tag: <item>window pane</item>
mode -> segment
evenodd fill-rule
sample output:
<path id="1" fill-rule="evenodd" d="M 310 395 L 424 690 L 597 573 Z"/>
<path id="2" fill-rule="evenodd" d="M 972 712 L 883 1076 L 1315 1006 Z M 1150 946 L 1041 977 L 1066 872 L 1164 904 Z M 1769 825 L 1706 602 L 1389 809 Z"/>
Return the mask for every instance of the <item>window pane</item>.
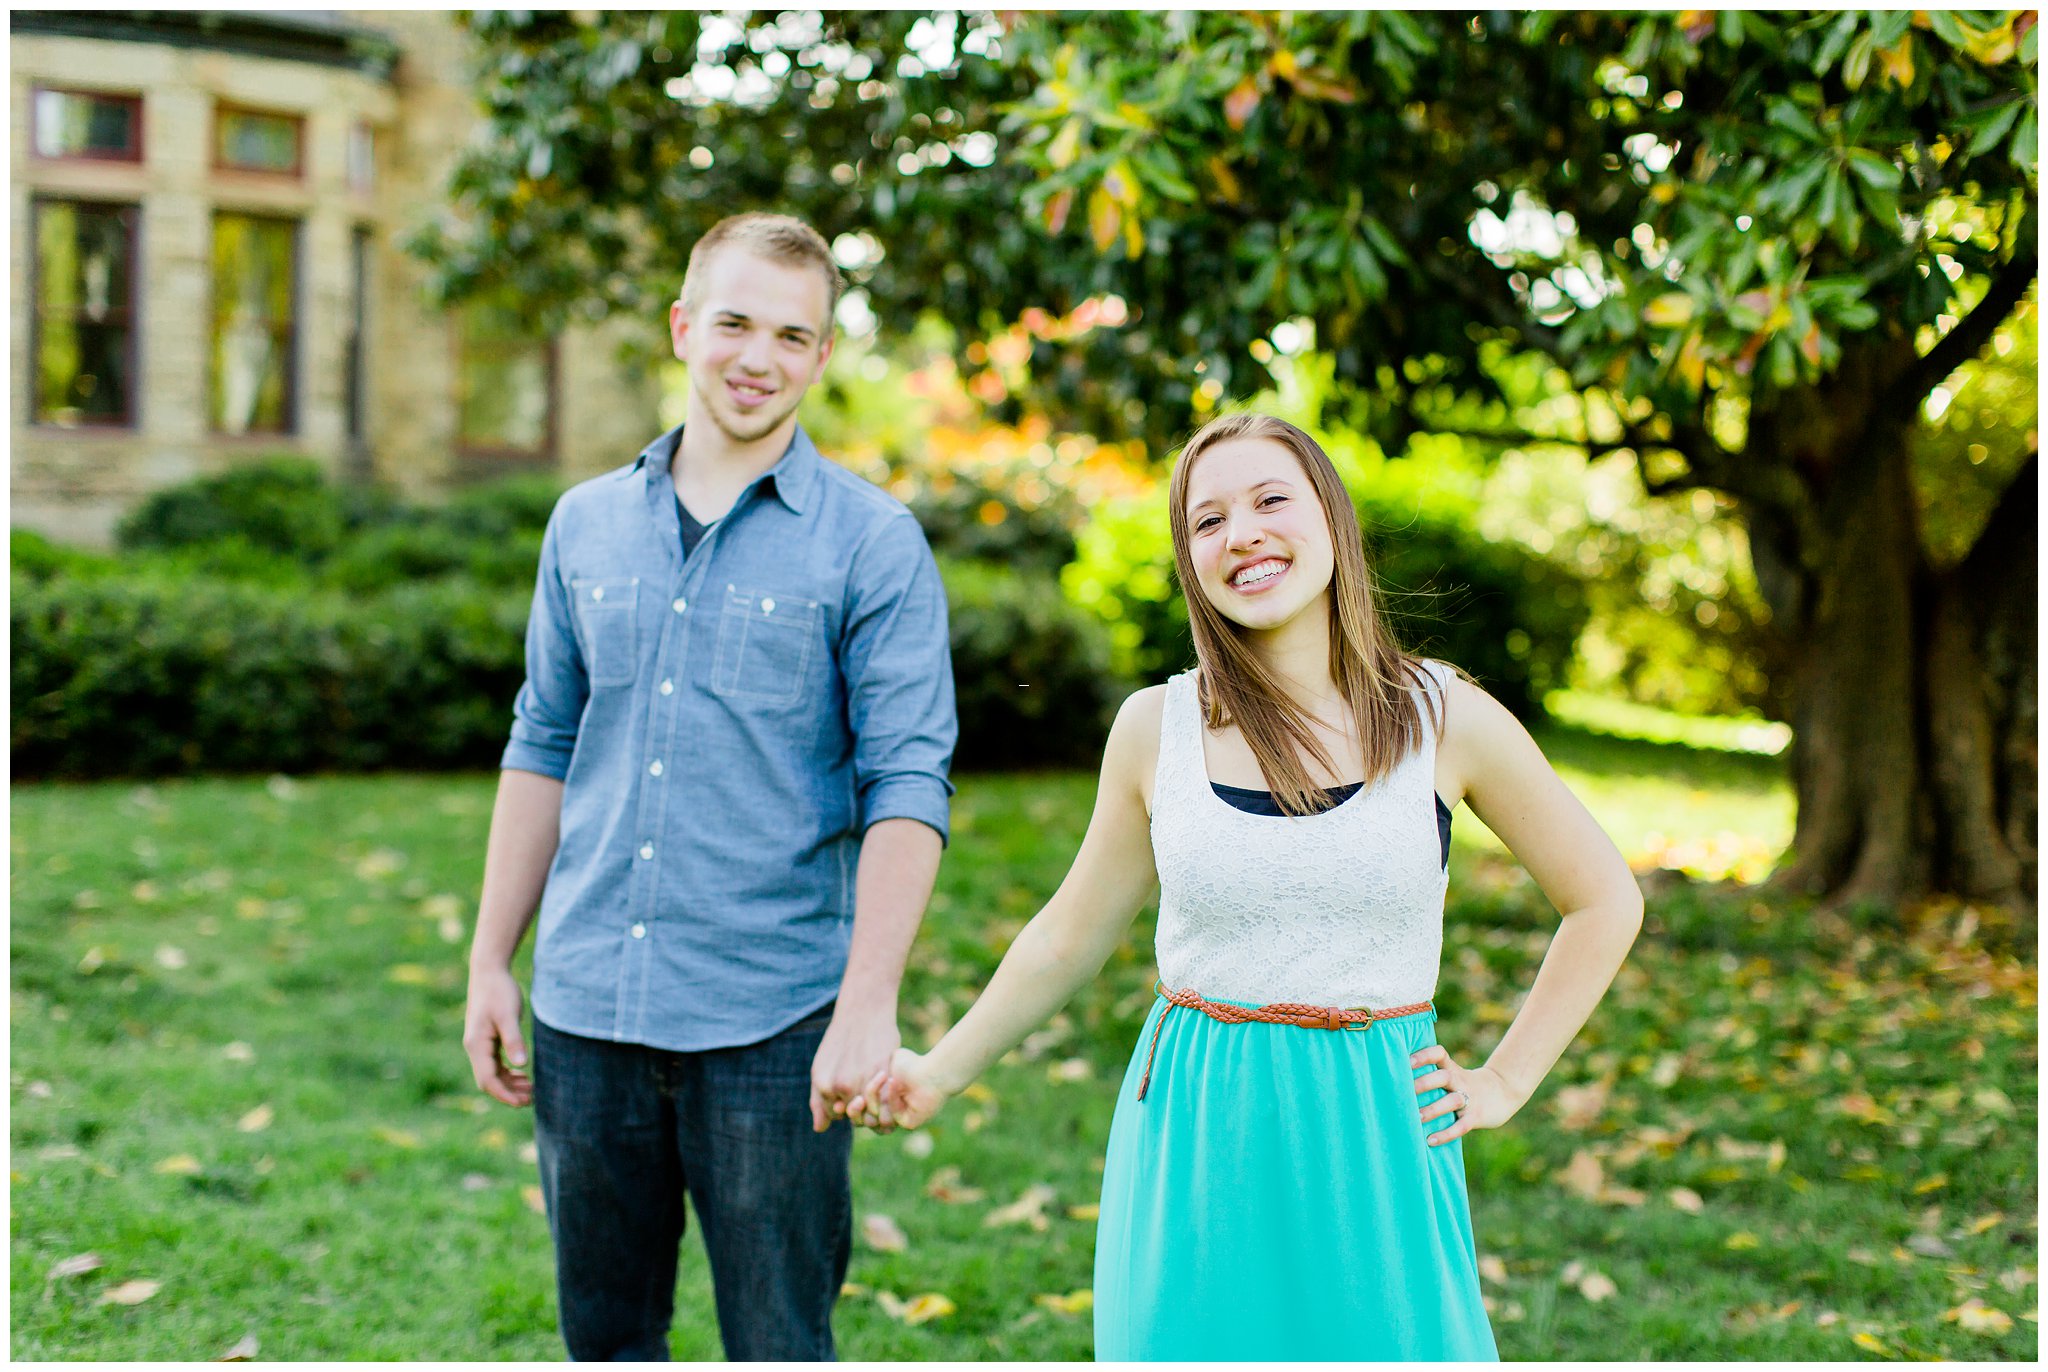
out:
<path id="1" fill-rule="evenodd" d="M 374 188 L 375 138 L 372 130 L 366 124 L 358 123 L 351 127 L 348 148 L 348 183 L 351 189 L 358 192 L 369 192 Z"/>
<path id="2" fill-rule="evenodd" d="M 140 104 L 129 99 L 93 95 L 89 93 L 44 90 L 35 94 L 35 137 L 37 154 L 47 157 L 76 156 L 134 157 L 139 149 L 136 124 Z"/>
<path id="3" fill-rule="evenodd" d="M 298 133 L 300 120 L 295 116 L 264 114 L 221 108 L 217 113 L 218 160 L 221 165 L 243 169 L 294 173 L 298 168 Z"/>
<path id="4" fill-rule="evenodd" d="M 98 326 L 62 316 L 45 318 L 39 333 L 37 412 L 40 421 L 74 425 L 81 422 L 120 423 L 128 421 L 128 361 L 129 329 L 126 323 Z"/>
<path id="5" fill-rule="evenodd" d="M 135 211 L 128 208 L 57 203 L 40 206 L 38 282 L 38 297 L 45 308 L 81 311 L 94 321 L 104 321 L 128 307 L 130 234 Z"/>
<path id="6" fill-rule="evenodd" d="M 516 313 L 503 309 L 477 305 L 464 310 L 461 317 L 462 352 L 459 379 L 460 441 L 464 447 L 542 453 L 548 448 L 551 377 L 548 345 L 521 329 Z"/>
<path id="7" fill-rule="evenodd" d="M 296 226 L 290 221 L 222 214 L 215 220 L 213 344 L 210 358 L 215 427 L 223 432 L 284 431 L 290 427 L 290 373 L 295 297 Z"/>
<path id="8" fill-rule="evenodd" d="M 36 206 L 36 369 L 34 387 L 34 418 L 49 423 L 126 422 L 132 414 L 132 382 L 129 371 L 132 229 L 137 211 L 130 207 L 45 202 Z"/>

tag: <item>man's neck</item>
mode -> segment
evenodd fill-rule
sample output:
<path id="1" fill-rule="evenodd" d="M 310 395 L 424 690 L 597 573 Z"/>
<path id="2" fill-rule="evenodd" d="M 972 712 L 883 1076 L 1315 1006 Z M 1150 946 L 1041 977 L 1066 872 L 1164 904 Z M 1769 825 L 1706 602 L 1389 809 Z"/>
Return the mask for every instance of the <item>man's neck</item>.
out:
<path id="1" fill-rule="evenodd" d="M 709 419 L 685 424 L 670 470 L 671 480 L 678 497 L 696 518 L 707 523 L 723 516 L 746 487 L 775 466 L 789 448 L 797 426 L 794 416 L 760 439 L 738 442 Z"/>

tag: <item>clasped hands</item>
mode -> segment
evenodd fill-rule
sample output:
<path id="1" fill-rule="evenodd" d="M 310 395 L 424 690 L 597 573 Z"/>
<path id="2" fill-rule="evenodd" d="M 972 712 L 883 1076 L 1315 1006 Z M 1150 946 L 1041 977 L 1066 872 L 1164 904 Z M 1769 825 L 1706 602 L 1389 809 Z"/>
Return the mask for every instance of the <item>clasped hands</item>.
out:
<path id="1" fill-rule="evenodd" d="M 824 1132 L 837 1117 L 884 1134 L 898 1128 L 916 1128 L 934 1115 L 952 1093 L 931 1082 L 923 1055 L 904 1049 L 893 1015 L 834 1016 L 812 1064 L 810 1106 L 814 1131 Z"/>

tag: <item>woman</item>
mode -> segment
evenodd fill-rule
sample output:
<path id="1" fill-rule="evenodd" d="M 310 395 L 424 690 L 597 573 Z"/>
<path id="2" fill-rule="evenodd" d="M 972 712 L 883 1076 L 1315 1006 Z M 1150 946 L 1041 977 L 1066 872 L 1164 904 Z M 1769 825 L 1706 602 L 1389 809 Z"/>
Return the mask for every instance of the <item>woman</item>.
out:
<path id="1" fill-rule="evenodd" d="M 1012 945 L 980 999 L 926 1056 L 901 1050 L 851 1112 L 882 1127 L 920 1125 L 1097 973 L 1158 880 L 1160 990 L 1123 1083 L 1107 1149 L 1096 1256 L 1096 1356 L 1101 1359 L 1496 1359 L 1481 1296 L 1459 1141 L 1470 1130 L 1503 1126 L 1523 1106 L 1597 1004 L 1641 927 L 1641 896 L 1622 857 L 1507 710 L 1453 668 L 1404 656 L 1378 617 L 1355 512 L 1330 460 L 1306 433 L 1278 419 L 1247 413 L 1210 422 L 1184 448 L 1171 485 L 1170 516 L 1180 580 L 1188 595 L 1199 668 L 1131 696 L 1111 729 L 1092 821 L 1068 878 Z M 1502 838 L 1565 916 L 1523 1008 L 1485 1065 L 1464 1067 L 1436 1042 L 1432 996 L 1439 969 L 1450 810 L 1462 800 Z"/>

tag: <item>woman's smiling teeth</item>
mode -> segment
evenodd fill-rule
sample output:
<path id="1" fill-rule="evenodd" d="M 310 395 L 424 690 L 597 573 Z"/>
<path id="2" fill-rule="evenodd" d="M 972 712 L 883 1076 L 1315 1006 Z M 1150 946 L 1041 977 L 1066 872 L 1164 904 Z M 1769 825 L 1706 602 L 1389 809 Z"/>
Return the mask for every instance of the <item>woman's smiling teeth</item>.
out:
<path id="1" fill-rule="evenodd" d="M 1231 578 L 1231 585 L 1240 590 L 1258 586 L 1270 581 L 1287 571 L 1289 564 L 1284 560 L 1268 559 L 1241 570 Z"/>

